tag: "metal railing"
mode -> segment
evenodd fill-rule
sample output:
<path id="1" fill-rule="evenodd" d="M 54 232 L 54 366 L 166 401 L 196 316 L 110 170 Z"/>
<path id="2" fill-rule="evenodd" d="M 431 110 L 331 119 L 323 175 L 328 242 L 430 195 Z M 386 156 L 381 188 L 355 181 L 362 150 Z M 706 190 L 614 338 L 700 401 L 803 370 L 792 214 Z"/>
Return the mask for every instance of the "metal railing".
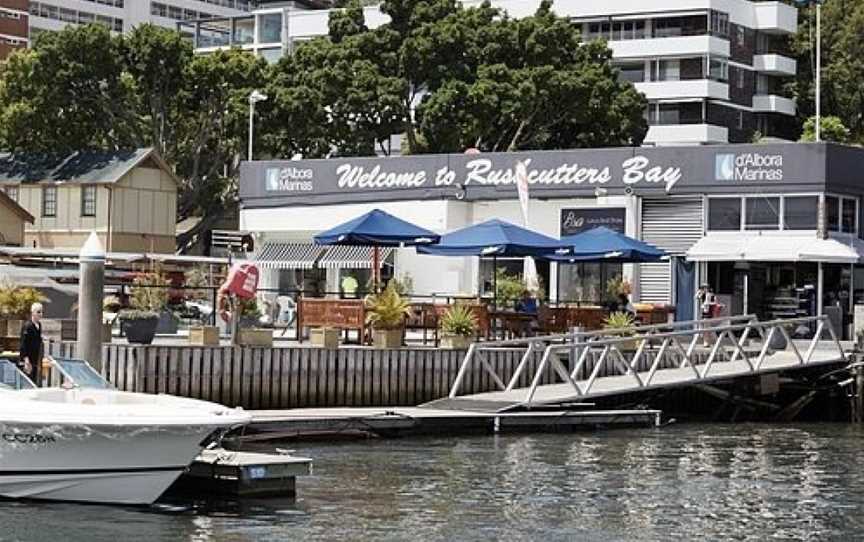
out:
<path id="1" fill-rule="evenodd" d="M 766 359 L 775 352 L 774 339 L 779 336 L 786 342 L 781 350 L 790 349 L 800 366 L 813 362 L 813 356 L 826 330 L 830 337 L 829 343 L 837 348 L 837 361 L 845 360 L 846 355 L 827 317 L 809 317 L 759 322 L 754 315 L 739 316 L 641 326 L 624 329 L 608 329 L 493 342 L 472 344 L 465 356 L 448 397 L 456 399 L 470 366 L 478 362 L 500 391 L 513 391 L 535 354 L 542 351 L 542 356 L 527 388 L 523 404 L 531 405 L 546 371 L 550 368 L 580 397 L 590 395 L 597 381 L 601 368 L 610 366 L 615 373 L 632 377 L 635 390 L 656 385 L 655 378 L 662 362 L 673 352 L 681 358 L 677 368 L 690 368 L 696 380 L 706 380 L 724 344 L 733 350 L 729 362 L 744 361 L 750 374 L 762 370 Z M 525 349 L 524 355 L 506 384 L 484 357 L 484 351 L 510 349 Z M 790 336 L 786 328 L 799 325 L 816 326 L 813 336 L 803 353 Z M 711 340 L 707 358 L 701 363 L 696 358 L 698 342 L 707 338 Z M 576 378 L 586 367 L 591 354 L 597 357 L 587 380 L 577 382 Z M 755 333 L 762 342 L 758 354 L 753 355 L 744 348 L 750 338 L 756 339 Z M 557 355 L 565 351 L 576 362 L 571 371 L 565 367 Z M 637 346 L 630 360 L 621 352 L 624 343 Z M 651 363 L 646 375 L 636 369 L 643 359 Z M 647 359 L 649 350 L 653 355 L 653 360 Z"/>

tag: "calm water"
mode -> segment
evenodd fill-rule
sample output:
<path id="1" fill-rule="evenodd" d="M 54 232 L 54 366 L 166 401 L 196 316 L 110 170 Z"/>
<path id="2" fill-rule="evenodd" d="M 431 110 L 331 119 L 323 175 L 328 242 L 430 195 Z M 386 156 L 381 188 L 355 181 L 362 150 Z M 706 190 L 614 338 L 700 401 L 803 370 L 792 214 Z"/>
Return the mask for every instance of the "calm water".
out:
<path id="1" fill-rule="evenodd" d="M 261 501 L 242 505 L 184 503 L 137 509 L 57 504 L 0 503 L 0 540 L 101 541 L 123 542 L 169 540 L 209 541 L 312 540 L 410 540 L 420 542 L 443 540 L 655 540 L 685 539 L 786 540 L 847 540 L 864 538 L 864 431 L 849 425 L 697 425 L 584 434 L 412 439 L 295 447 L 297 452 L 315 457 L 315 475 L 300 479 L 298 502 Z"/>

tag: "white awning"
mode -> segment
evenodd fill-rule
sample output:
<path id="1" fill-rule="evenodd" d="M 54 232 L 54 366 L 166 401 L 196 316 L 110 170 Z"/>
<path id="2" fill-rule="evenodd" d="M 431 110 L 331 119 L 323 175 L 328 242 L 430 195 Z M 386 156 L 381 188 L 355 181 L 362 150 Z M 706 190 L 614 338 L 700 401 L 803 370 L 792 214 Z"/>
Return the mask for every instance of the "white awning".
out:
<path id="1" fill-rule="evenodd" d="M 312 269 L 326 247 L 305 243 L 265 243 L 257 257 L 255 262 L 260 268 L 277 269 Z"/>
<path id="2" fill-rule="evenodd" d="M 373 247 L 367 246 L 359 246 L 335 245 L 328 248 L 326 253 L 319 262 L 319 267 L 326 268 L 368 269 L 372 269 L 373 251 Z M 387 259 L 394 249 L 391 247 L 379 247 L 379 260 L 381 264 Z"/>
<path id="3" fill-rule="evenodd" d="M 763 235 L 753 235 L 725 233 L 721 234 L 710 234 L 704 237 L 688 250 L 686 255 L 689 261 L 772 261 L 795 262 L 856 263 L 861 257 L 862 242 L 856 238 L 842 239 L 837 238 L 821 239 L 808 236 L 775 234 Z"/>

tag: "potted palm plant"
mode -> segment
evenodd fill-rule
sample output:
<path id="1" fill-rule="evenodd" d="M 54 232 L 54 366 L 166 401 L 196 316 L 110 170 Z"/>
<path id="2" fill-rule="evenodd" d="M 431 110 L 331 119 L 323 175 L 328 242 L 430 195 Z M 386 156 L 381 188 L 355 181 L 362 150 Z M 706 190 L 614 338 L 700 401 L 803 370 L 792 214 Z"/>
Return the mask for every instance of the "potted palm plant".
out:
<path id="1" fill-rule="evenodd" d="M 457 304 L 450 307 L 442 317 L 440 323 L 440 327 L 442 335 L 441 340 L 441 344 L 442 348 L 466 350 L 469 347 L 476 334 L 477 328 L 477 319 L 470 307 L 463 304 Z"/>
<path id="2" fill-rule="evenodd" d="M 129 343 L 150 344 L 155 336 L 161 312 L 167 307 L 169 294 L 167 286 L 170 281 L 156 268 L 148 272 L 142 273 L 135 277 L 131 291 L 130 307 L 120 311 L 119 316 L 122 328 Z"/>
<path id="3" fill-rule="evenodd" d="M 614 338 L 631 336 L 635 333 L 632 330 L 635 324 L 635 319 L 631 314 L 624 312 L 613 312 L 603 319 L 603 330 L 610 330 L 610 338 Z M 624 341 L 616 345 L 619 350 L 625 350 L 632 351 L 637 348 L 637 340 Z"/>
<path id="4" fill-rule="evenodd" d="M 376 348 L 387 349 L 401 347 L 405 320 L 410 314 L 410 302 L 401 296 L 395 286 L 389 285 L 382 292 L 367 296 L 364 303 L 367 311 L 366 322 L 372 326 L 373 332 L 373 343 Z"/>

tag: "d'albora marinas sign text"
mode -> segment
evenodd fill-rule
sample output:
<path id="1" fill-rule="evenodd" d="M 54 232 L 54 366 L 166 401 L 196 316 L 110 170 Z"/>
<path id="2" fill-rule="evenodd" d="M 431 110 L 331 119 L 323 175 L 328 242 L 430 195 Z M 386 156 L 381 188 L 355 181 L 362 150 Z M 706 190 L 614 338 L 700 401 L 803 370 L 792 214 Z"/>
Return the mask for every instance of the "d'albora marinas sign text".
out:
<path id="1" fill-rule="evenodd" d="M 346 163 L 336 167 L 337 185 L 340 189 L 384 189 L 452 186 L 458 182 L 464 186 L 478 185 L 482 186 L 515 185 L 515 166 L 494 169 L 492 159 L 478 158 L 467 162 L 464 173 L 458 177 L 456 171 L 446 166 L 436 169 L 431 179 L 425 170 L 397 172 L 389 170 L 380 164 L 368 167 Z M 524 161 L 528 174 L 528 182 L 532 185 L 605 185 L 613 179 L 610 167 L 585 167 L 576 162 L 566 162 L 554 168 L 532 168 L 532 159 L 527 157 Z M 623 172 L 622 182 L 626 185 L 645 183 L 661 185 L 668 193 L 682 177 L 681 168 L 652 166 L 648 158 L 638 155 L 627 159 L 621 165 Z"/>

